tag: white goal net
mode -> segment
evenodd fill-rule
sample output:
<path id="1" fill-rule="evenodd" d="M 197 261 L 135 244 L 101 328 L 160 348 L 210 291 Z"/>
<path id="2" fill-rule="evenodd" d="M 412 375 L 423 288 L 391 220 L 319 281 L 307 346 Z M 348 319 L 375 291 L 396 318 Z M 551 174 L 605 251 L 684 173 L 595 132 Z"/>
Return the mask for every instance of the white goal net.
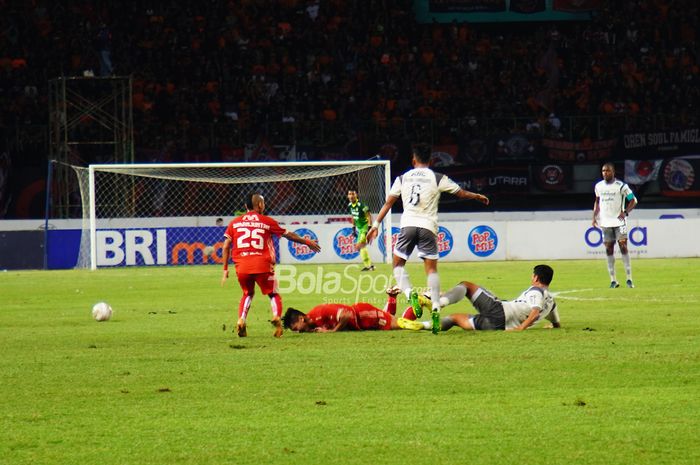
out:
<path id="1" fill-rule="evenodd" d="M 243 213 L 246 199 L 254 191 L 262 193 L 266 201 L 266 213 L 288 228 L 292 225 L 340 225 L 350 227 L 347 194 L 349 190 L 357 190 L 361 201 L 368 205 L 373 216 L 377 214 L 386 199 L 390 182 L 389 161 L 370 161 L 347 162 L 210 163 L 206 164 L 113 164 L 91 165 L 87 168 L 74 167 L 79 179 L 83 214 L 83 231 L 77 267 L 95 268 L 105 266 L 142 265 L 199 264 L 221 263 L 221 244 L 226 225 L 236 216 Z M 390 215 L 386 216 L 382 231 L 381 258 L 386 259 L 391 248 L 391 234 Z"/>

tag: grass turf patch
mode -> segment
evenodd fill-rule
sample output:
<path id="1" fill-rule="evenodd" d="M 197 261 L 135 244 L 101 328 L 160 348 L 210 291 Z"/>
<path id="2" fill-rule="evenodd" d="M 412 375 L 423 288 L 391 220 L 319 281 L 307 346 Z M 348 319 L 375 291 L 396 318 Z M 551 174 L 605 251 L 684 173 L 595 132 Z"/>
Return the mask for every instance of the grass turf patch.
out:
<path id="1" fill-rule="evenodd" d="M 555 331 L 536 327 L 523 333 L 473 333 L 454 328 L 435 337 L 427 331 L 352 332 L 333 334 L 298 334 L 287 332 L 281 340 L 273 339 L 268 298 L 257 294 L 251 307 L 247 339 L 233 334 L 240 291 L 234 278 L 221 289 L 219 267 L 106 269 L 97 271 L 7 272 L 0 275 L 0 373 L 0 458 L 11 464 L 99 463 L 104 464 L 384 463 L 691 464 L 700 462 L 696 433 L 700 428 L 700 354 L 698 306 L 700 299 L 700 262 L 696 259 L 653 260 L 633 260 L 636 289 L 609 289 L 604 261 L 554 261 L 555 276 L 551 289 L 557 296 L 563 328 Z M 516 297 L 527 286 L 534 262 L 442 263 L 439 268 L 443 290 L 464 279 L 481 284 L 505 299 Z M 357 300 L 359 279 L 345 276 L 345 292 L 326 293 L 291 291 L 283 294 L 284 304 L 306 310 L 325 300 Z M 115 309 L 112 321 L 99 323 L 91 319 L 91 305 L 104 299 Z M 382 306 L 385 296 L 366 279 L 358 298 Z M 346 272 L 339 266 L 299 267 L 309 277 Z M 414 284 L 425 282 L 421 267 L 408 266 Z M 469 302 L 461 302 L 443 312 L 472 312 Z M 380 264 L 375 275 L 389 279 L 390 267 Z"/>

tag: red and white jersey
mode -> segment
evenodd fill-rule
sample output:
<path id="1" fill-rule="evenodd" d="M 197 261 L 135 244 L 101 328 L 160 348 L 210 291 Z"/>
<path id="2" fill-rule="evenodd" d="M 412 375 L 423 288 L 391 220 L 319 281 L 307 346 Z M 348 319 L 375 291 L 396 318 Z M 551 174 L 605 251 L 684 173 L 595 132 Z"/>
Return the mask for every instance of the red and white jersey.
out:
<path id="1" fill-rule="evenodd" d="M 404 212 L 401 216 L 400 227 L 420 227 L 433 231 L 437 236 L 438 228 L 438 204 L 441 192 L 446 192 L 454 194 L 461 190 L 455 182 L 445 175 L 435 172 L 428 168 L 415 168 L 396 178 L 391 188 L 389 195 L 402 198 Z"/>
<path id="2" fill-rule="evenodd" d="M 274 245 L 272 240 L 273 236 L 281 236 L 287 232 L 273 218 L 254 212 L 249 212 L 232 220 L 229 224 L 224 235 L 232 241 L 232 257 L 235 264 L 237 273 L 254 274 L 274 271 L 274 266 L 276 259 Z"/>

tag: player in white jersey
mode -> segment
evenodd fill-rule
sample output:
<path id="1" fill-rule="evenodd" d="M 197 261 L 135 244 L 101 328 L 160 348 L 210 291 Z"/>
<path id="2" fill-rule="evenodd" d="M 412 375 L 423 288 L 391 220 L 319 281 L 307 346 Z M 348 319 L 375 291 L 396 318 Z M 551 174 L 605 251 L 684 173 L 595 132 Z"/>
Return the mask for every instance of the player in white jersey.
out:
<path id="1" fill-rule="evenodd" d="M 615 288 L 619 287 L 616 277 L 615 269 L 614 246 L 617 240 L 626 274 L 628 287 L 633 288 L 631 264 L 627 246 L 627 231 L 626 218 L 637 205 L 637 200 L 630 188 L 627 184 L 615 178 L 615 169 L 613 163 L 605 163 L 602 168 L 603 179 L 595 185 L 595 192 L 596 198 L 594 204 L 592 226 L 601 228 L 603 233 L 603 240 L 606 250 L 608 269 L 611 281 L 610 287 Z"/>
<path id="2" fill-rule="evenodd" d="M 476 315 L 466 314 L 454 314 L 444 317 L 441 322 L 442 331 L 458 326 L 466 330 L 510 330 L 519 331 L 524 330 L 543 319 L 549 320 L 553 328 L 561 327 L 556 303 L 548 289 L 553 277 L 553 270 L 550 266 L 542 264 L 534 267 L 530 287 L 524 291 L 515 299 L 508 301 L 502 301 L 485 289 L 473 283 L 464 281 L 448 291 L 440 297 L 439 302 L 441 307 L 458 302 L 467 297 L 471 300 L 473 306 L 480 312 Z M 404 329 L 429 329 L 428 322 L 411 321 L 404 318 L 399 318 L 397 324 Z"/>
<path id="3" fill-rule="evenodd" d="M 419 144 L 413 147 L 412 163 L 414 168 L 395 179 L 385 203 L 381 209 L 367 235 L 370 242 L 377 236 L 379 225 L 399 198 L 403 199 L 403 212 L 400 223 L 400 232 L 393 253 L 393 273 L 398 286 L 410 302 L 417 317 L 421 316 L 422 312 L 418 294 L 413 288 L 405 268 L 405 263 L 417 246 L 419 256 L 423 261 L 431 297 L 437 302 L 440 294 L 440 283 L 437 271 L 438 251 L 437 247 L 438 217 L 438 203 L 442 192 L 448 192 L 462 199 L 474 199 L 488 206 L 490 200 L 483 195 L 464 190 L 447 176 L 430 170 L 431 148 L 424 144 Z M 433 332 L 437 333 L 440 328 L 439 307 L 435 304 L 432 311 Z"/>

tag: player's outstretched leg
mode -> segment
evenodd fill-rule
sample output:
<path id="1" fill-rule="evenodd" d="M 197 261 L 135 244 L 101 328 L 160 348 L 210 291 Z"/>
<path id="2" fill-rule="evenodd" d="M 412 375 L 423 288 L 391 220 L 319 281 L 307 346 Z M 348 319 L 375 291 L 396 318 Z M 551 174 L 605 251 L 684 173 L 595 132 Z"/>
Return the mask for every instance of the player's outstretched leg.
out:
<path id="1" fill-rule="evenodd" d="M 397 321 L 398 326 L 403 329 L 412 330 L 416 331 L 425 329 L 423 322 L 408 319 L 404 318 L 398 318 Z"/>

